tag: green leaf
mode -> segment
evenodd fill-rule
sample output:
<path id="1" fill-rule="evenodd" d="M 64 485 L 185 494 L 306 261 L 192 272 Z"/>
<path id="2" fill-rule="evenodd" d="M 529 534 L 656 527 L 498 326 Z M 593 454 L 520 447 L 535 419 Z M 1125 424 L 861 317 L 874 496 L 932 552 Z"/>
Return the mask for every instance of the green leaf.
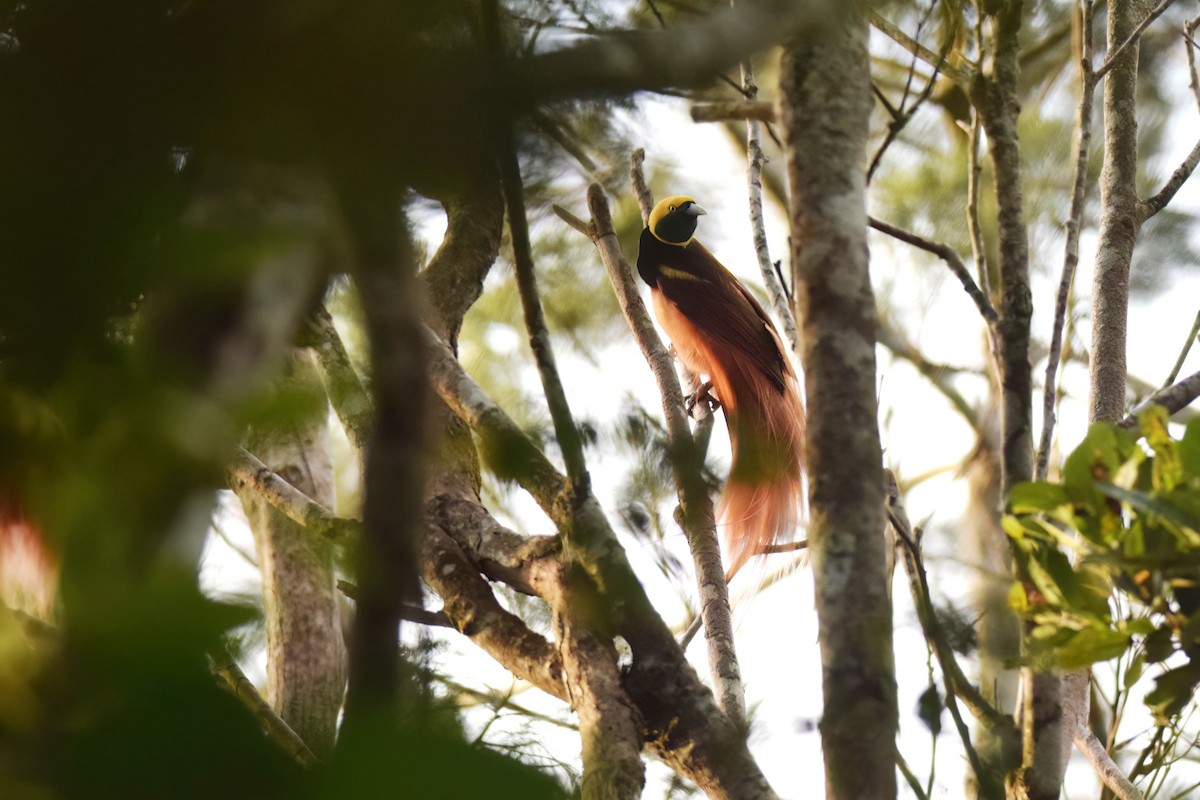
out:
<path id="1" fill-rule="evenodd" d="M 1062 571 L 1056 567 L 1052 569 L 1048 563 L 1044 563 L 1037 557 L 1030 557 L 1027 563 L 1027 569 L 1032 583 L 1049 604 L 1056 606 L 1062 606 L 1066 604 L 1066 594 L 1058 581 L 1062 575 Z M 1066 572 L 1070 573 L 1069 564 Z"/>
<path id="2" fill-rule="evenodd" d="M 1170 657 L 1175 651 L 1172 628 L 1163 625 L 1146 637 L 1143 644 L 1146 660 L 1151 663 L 1159 663 Z"/>
<path id="3" fill-rule="evenodd" d="M 941 731 L 941 713 L 944 706 L 941 696 L 936 686 L 930 684 L 918 699 L 917 710 L 918 716 L 930 731 L 935 736 Z"/>
<path id="4" fill-rule="evenodd" d="M 1094 505 L 1096 500 L 1093 487 L 1093 481 L 1110 481 L 1120 466 L 1134 451 L 1136 443 L 1131 433 L 1110 424 L 1097 422 L 1091 425 L 1088 433 L 1080 444 L 1068 457 L 1064 465 L 1063 474 L 1064 487 L 1073 500 Z M 1096 512 L 1102 512 L 1103 508 L 1093 507 Z"/>
<path id="5" fill-rule="evenodd" d="M 1019 614 L 1023 614 L 1029 610 L 1030 606 L 1029 600 L 1024 585 L 1018 581 L 1014 581 L 1010 587 L 1007 597 L 1008 606 L 1014 611 Z"/>
<path id="6" fill-rule="evenodd" d="M 1167 520 L 1195 531 L 1200 531 L 1200 521 L 1171 504 L 1152 494 L 1132 489 L 1127 489 L 1108 483 L 1097 481 L 1095 487 L 1100 493 L 1129 505 L 1137 512 L 1155 514 Z"/>
<path id="7" fill-rule="evenodd" d="M 1042 511 L 1048 512 L 1069 504 L 1070 500 L 1064 487 L 1060 485 L 1042 482 L 1023 482 L 1015 485 L 1011 488 L 1009 496 L 1009 507 L 1013 514 L 1024 514 Z"/>
<path id="8" fill-rule="evenodd" d="M 1183 437 L 1178 446 L 1180 461 L 1186 476 L 1195 479 L 1200 477 L 1200 417 L 1191 421 L 1187 426 Z"/>
<path id="9" fill-rule="evenodd" d="M 1122 654 L 1130 644 L 1131 636 L 1105 627 L 1093 626 L 1080 631 L 1058 650 L 1055 656 L 1055 662 L 1061 669 L 1068 670 L 1080 669 L 1095 663 L 1110 660 Z"/>
<path id="10" fill-rule="evenodd" d="M 1138 418 L 1139 426 L 1148 443 L 1157 456 L 1173 449 L 1174 445 L 1169 434 L 1168 425 L 1169 418 L 1165 408 L 1157 404 L 1151 404 L 1141 411 Z"/>
<path id="11" fill-rule="evenodd" d="M 1122 677 L 1122 685 L 1125 690 L 1129 690 L 1141 677 L 1144 673 L 1146 662 L 1146 658 L 1144 652 L 1136 655 L 1131 662 Z"/>
<path id="12" fill-rule="evenodd" d="M 1200 665 L 1194 661 L 1162 673 L 1156 680 L 1154 689 L 1145 696 L 1145 702 L 1151 709 L 1160 724 L 1169 724 L 1172 718 L 1176 717 L 1192 698 L 1194 688 L 1200 681 Z"/>
<path id="13" fill-rule="evenodd" d="M 1026 538 L 1031 529 L 1015 516 L 1009 515 L 1003 515 L 1000 522 L 1002 530 L 1012 539 L 1016 545 L 1021 546 Z"/>

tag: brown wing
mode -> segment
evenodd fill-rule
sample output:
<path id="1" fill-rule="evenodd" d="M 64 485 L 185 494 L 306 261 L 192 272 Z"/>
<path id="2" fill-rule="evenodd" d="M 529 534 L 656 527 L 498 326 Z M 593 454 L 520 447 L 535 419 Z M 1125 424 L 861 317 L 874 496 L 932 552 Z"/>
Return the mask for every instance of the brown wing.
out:
<path id="1" fill-rule="evenodd" d="M 780 348 L 779 339 L 763 308 L 744 286 L 699 243 L 694 241 L 684 248 L 676 247 L 662 253 L 657 275 L 659 291 L 721 351 L 730 351 L 745 359 L 782 391 L 791 368 Z"/>

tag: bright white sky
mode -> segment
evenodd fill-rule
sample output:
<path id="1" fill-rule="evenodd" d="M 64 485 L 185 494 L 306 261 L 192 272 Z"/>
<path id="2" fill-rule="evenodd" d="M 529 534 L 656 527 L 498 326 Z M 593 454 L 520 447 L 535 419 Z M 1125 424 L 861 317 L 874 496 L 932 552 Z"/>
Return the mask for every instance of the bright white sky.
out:
<path id="1" fill-rule="evenodd" d="M 824 784 L 819 737 L 814 727 L 821 715 L 821 679 L 810 573 L 804 569 L 754 597 L 738 602 L 735 612 L 740 660 L 754 722 L 751 745 L 769 780 L 784 798 L 814 797 Z M 682 102 L 655 100 L 641 104 L 642 114 L 629 119 L 648 152 L 648 173 L 659 159 L 674 158 L 675 174 L 700 175 L 696 185 L 652 186 L 655 195 L 690 194 L 708 211 L 697 234 L 724 263 L 749 283 L 760 284 L 749 232 L 744 161 L 718 125 L 693 125 Z M 931 360 L 967 367 L 982 364 L 981 326 L 973 307 L 949 271 L 878 235 L 872 238 L 872 280 L 889 291 L 893 307 L 907 310 L 897 320 Z M 879 353 L 879 388 L 886 463 L 904 477 L 959 463 L 973 445 L 973 434 L 939 394 L 906 364 L 894 363 L 882 348 Z M 600 368 L 559 356 L 573 411 L 593 419 L 610 420 L 630 393 L 652 411 L 660 408 L 651 374 L 631 340 L 609 344 L 599 357 Z M 1130 372 L 1158 384 L 1168 372 L 1191 325 L 1200 295 L 1200 274 L 1175 275 L 1178 284 L 1149 303 L 1135 303 L 1130 312 Z M 936 595 L 964 608 L 969 571 L 959 566 L 953 535 L 966 495 L 964 482 L 953 470 L 912 490 L 907 497 L 909 516 L 929 532 L 926 544 Z M 928 683 L 926 649 L 901 571 L 894 588 L 902 753 L 922 781 L 930 769 L 930 736 L 915 714 L 916 700 Z M 442 661 L 450 675 L 468 686 L 509 688 L 512 677 L 460 636 L 435 634 L 448 645 Z M 218 591 L 253 585 L 257 574 L 224 544 L 212 538 L 204 564 L 204 585 Z M 964 769 L 962 751 L 947 713 L 937 752 L 934 797 L 961 797 Z M 643 545 L 627 537 L 630 556 L 664 618 L 674 625 L 685 618 L 675 590 L 662 579 Z M 1065 384 L 1070 396 L 1060 408 L 1059 433 L 1067 452 L 1086 430 L 1086 373 L 1069 367 Z M 1035 339 L 1048 339 L 1062 249 L 1061 239 L 1048 249 L 1052 270 L 1035 273 Z M 1186 86 L 1179 85 L 1177 98 L 1179 138 L 1157 172 L 1168 175 L 1192 146 L 1197 130 L 1196 110 Z M 533 736 L 551 758 L 578 765 L 578 736 L 545 723 L 533 723 Z M 1098 789 L 1089 766 L 1076 756 L 1069 777 L 1068 797 L 1095 797 Z M 622 470 L 591 465 L 596 493 L 611 513 Z M 519 502 L 514 528 L 533 533 L 551 533 L 551 525 L 531 501 Z M 529 689 L 513 697 L 521 705 L 569 721 L 561 702 Z M 773 258 L 786 258 L 786 222 L 776 208 L 767 207 L 767 227 Z M 1094 237 L 1085 237 L 1075 291 L 1082 297 L 1090 292 Z M 667 768 L 651 763 L 646 797 L 661 797 L 665 793 Z M 223 513 L 220 524 L 252 550 L 243 522 Z M 1194 179 L 1174 204 L 1200 211 L 1200 192 Z M 688 653 L 700 676 L 708 677 L 704 643 L 695 641 Z M 505 718 L 489 727 L 489 741 L 521 728 L 516 718 Z M 971 401 L 983 396 L 983 381 L 964 377 L 958 387 Z M 434 221 L 422 229 L 431 253 L 439 243 L 444 223 Z M 666 543 L 685 564 L 692 564 L 681 534 Z M 492 710 L 479 707 L 466 715 L 472 727 L 487 724 Z M 719 422 L 711 449 L 727 458 L 728 444 Z M 734 596 L 756 589 L 757 577 L 734 580 Z M 532 394 L 540 394 L 535 370 L 529 365 L 524 372 Z M 1200 353 L 1192 353 L 1181 374 L 1200 369 Z M 511 336 L 508 345 L 524 359 L 523 336 Z M 1144 723 L 1131 703 L 1131 735 Z M 575 211 L 586 217 L 582 188 Z M 598 258 L 579 269 L 602 269 Z M 1044 365 L 1035 364 L 1035 381 L 1040 381 Z M 912 796 L 903 784 L 900 796 Z"/>

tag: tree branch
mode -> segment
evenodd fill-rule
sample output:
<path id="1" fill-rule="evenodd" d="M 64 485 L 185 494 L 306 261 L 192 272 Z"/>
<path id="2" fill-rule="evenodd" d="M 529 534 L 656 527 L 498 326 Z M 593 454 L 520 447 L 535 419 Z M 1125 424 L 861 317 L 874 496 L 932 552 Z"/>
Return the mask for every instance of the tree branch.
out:
<path id="1" fill-rule="evenodd" d="M 506 130 L 502 137 L 506 147 L 501 156 L 502 185 L 512 242 L 516 279 L 530 345 L 542 384 L 556 436 L 572 489 L 581 498 L 591 493 L 583 449 L 583 441 L 572 415 L 569 402 L 558 370 L 538 291 L 517 153 L 511 132 Z"/>
<path id="2" fill-rule="evenodd" d="M 1139 224 L 1143 223 L 1167 206 L 1200 163 L 1200 139 L 1189 154 L 1164 185 L 1155 195 L 1139 204 L 1140 217 Z"/>
<path id="3" fill-rule="evenodd" d="M 1078 728 L 1074 737 L 1075 744 L 1092 764 L 1100 778 L 1118 800 L 1143 800 L 1143 795 L 1128 779 L 1108 754 L 1104 746 L 1085 725 Z"/>
<path id="4" fill-rule="evenodd" d="M 952 79 L 960 86 L 967 87 L 975 77 L 976 68 L 959 55 L 948 61 L 943 57 L 922 45 L 873 9 L 868 7 L 865 11 L 865 15 L 870 25 L 878 30 L 904 49 L 924 62 L 931 67 L 938 69 Z"/>
<path id="5" fill-rule="evenodd" d="M 752 99 L 744 100 L 697 103 L 690 106 L 690 114 L 693 121 L 698 123 L 709 122 L 722 122 L 734 120 L 743 120 L 769 123 L 775 121 L 774 103 Z"/>
<path id="6" fill-rule="evenodd" d="M 1137 416 L 1142 410 L 1150 405 L 1155 404 L 1163 406 L 1171 416 L 1183 409 L 1200 396 L 1200 371 L 1183 379 L 1171 386 L 1155 393 L 1144 401 L 1132 412 L 1120 421 L 1120 427 L 1131 428 L 1137 424 Z"/>
<path id="7" fill-rule="evenodd" d="M 645 157 L 645 150 L 639 147 L 631 154 L 630 177 L 633 188 L 636 195 L 644 226 L 648 224 L 650 215 L 653 209 L 653 197 L 646 183 L 643 168 Z"/>
<path id="8" fill-rule="evenodd" d="M 1094 4 L 1092 0 L 1083 0 L 1082 51 L 1080 62 L 1080 100 L 1078 106 L 1074 133 L 1076 157 L 1071 206 L 1066 223 L 1065 253 L 1058 291 L 1043 390 L 1043 427 L 1034 473 L 1035 480 L 1042 480 L 1046 477 L 1056 418 L 1057 372 L 1062 355 L 1063 333 L 1066 319 L 1068 300 L 1078 261 L 1078 253 L 1086 189 L 1087 166 L 1091 139 L 1091 123 L 1095 77 L 1091 70 L 1093 51 L 1093 20 Z"/>
<path id="9" fill-rule="evenodd" d="M 425 316 L 434 330 L 457 352 L 457 339 L 464 315 L 482 293 L 484 280 L 498 255 L 504 223 L 504 202 L 496 170 L 493 164 L 483 163 L 466 183 L 465 187 L 447 195 L 442 201 L 447 215 L 447 228 L 440 246 L 418 277 L 424 287 L 434 314 Z"/>
<path id="10" fill-rule="evenodd" d="M 879 439 L 875 349 L 878 323 L 867 255 L 867 221 L 863 162 L 872 103 L 865 22 L 858 17 L 827 27 L 819 37 L 792 41 L 784 48 L 780 63 L 780 106 L 791 195 L 790 228 L 793 278 L 807 397 L 806 446 L 812 558 L 826 709 L 838 709 L 820 722 L 828 798 L 894 797 L 896 792 L 895 741 L 897 718 L 891 603 L 888 587 L 881 444 Z"/>
<path id="11" fill-rule="evenodd" d="M 1146 28 L 1158 18 L 1169 6 L 1173 4 L 1174 0 L 1162 0 L 1141 22 L 1138 26 L 1131 31 L 1115 49 L 1111 47 L 1111 37 L 1109 54 L 1102 66 L 1095 71 L 1095 81 L 1100 81 L 1115 67 L 1119 59 L 1131 48 L 1136 48 L 1139 40 Z"/>
<path id="12" fill-rule="evenodd" d="M 433 389 L 478 434 L 484 452 L 504 453 L 509 465 L 507 474 L 524 486 L 560 529 L 572 529 L 572 555 L 604 592 L 605 603 L 624 612 L 615 625 L 634 651 L 634 662 L 623 683 L 645 719 L 647 746 L 703 789 L 721 796 L 774 797 L 739 733 L 715 705 L 711 693 L 703 687 L 634 575 L 612 530 L 595 500 L 589 497 L 577 505 L 564 501 L 569 496 L 566 481 L 509 417 L 493 403 L 465 373 L 443 342 L 427 331 L 425 348 Z"/>
<path id="13" fill-rule="evenodd" d="M 890 225 L 872 217 L 868 217 L 868 223 L 871 227 L 892 237 L 935 255 L 944 261 L 958 279 L 989 327 L 998 323 L 998 315 L 988 298 L 984 295 L 955 251 L 947 245 L 930 241 L 913 233 Z"/>
<path id="14" fill-rule="evenodd" d="M 755 119 L 748 119 L 746 145 L 748 159 L 747 174 L 749 211 L 753 242 L 761 276 L 771 302 L 772 310 L 782 326 L 790 349 L 795 352 L 797 344 L 797 332 L 795 318 L 782 284 L 773 267 L 768 248 L 763 210 L 762 170 L 766 160 L 761 145 L 761 123 Z M 752 65 L 748 59 L 741 66 L 743 94 L 751 101 L 757 100 L 758 88 L 754 81 Z"/>
<path id="15" fill-rule="evenodd" d="M 351 442 L 359 453 L 363 453 L 370 436 L 373 408 L 369 395 L 352 363 L 327 309 L 322 304 L 309 319 L 305 344 L 314 350 L 321 368 L 321 375 L 330 403 L 342 424 Z"/>
<path id="16" fill-rule="evenodd" d="M 225 686 L 250 712 L 268 738 L 299 765 L 305 768 L 312 768 L 321 763 L 300 737 L 272 708 L 260 694 L 231 656 L 223 654 L 211 660 L 212 670 L 221 680 Z"/>
<path id="17" fill-rule="evenodd" d="M 239 449 L 239 455 L 231 467 L 229 474 L 231 487 L 236 491 L 251 490 L 288 518 L 316 534 L 338 543 L 344 544 L 357 541 L 362 533 L 362 524 L 355 520 L 339 517 L 327 508 L 313 500 L 276 473 L 256 457 L 244 449 Z"/>
<path id="18" fill-rule="evenodd" d="M 746 723 L 743 688 L 734 644 L 732 618 L 726 579 L 721 561 L 712 501 L 702 474 L 703 454 L 689 429 L 679 382 L 671 356 L 660 340 L 639 293 L 631 267 L 622 255 L 606 197 L 598 183 L 588 189 L 588 202 L 593 221 L 585 226 L 596 246 L 609 276 L 623 313 L 654 376 L 661 397 L 671 463 L 682 514 L 681 521 L 695 564 L 702 616 L 707 633 L 710 664 L 719 705 L 736 725 L 743 728 Z M 635 186 L 643 185 L 636 153 L 631 162 Z"/>
<path id="19" fill-rule="evenodd" d="M 698 21 L 663 30 L 615 35 L 525 59 L 513 63 L 513 85 L 537 98 L 585 94 L 592 91 L 621 94 L 644 89 L 690 86 L 707 79 L 751 53 L 757 52 L 847 15 L 848 7 L 834 0 L 819 0 L 805 5 L 779 0 L 764 0 L 738 8 L 719 12 Z"/>
<path id="20" fill-rule="evenodd" d="M 528 681 L 549 694 L 568 701 L 560 655 L 546 639 L 530 630 L 522 620 L 501 606 L 487 582 L 479 573 L 479 568 L 456 542 L 437 510 L 433 508 L 427 516 L 428 526 L 422 542 L 422 578 L 444 601 L 443 613 L 453 626 L 519 678 Z"/>
<path id="21" fill-rule="evenodd" d="M 1172 369 L 1163 384 L 1161 388 L 1165 389 L 1171 385 L 1176 379 L 1195 341 L 1200 334 L 1200 311 L 1198 311 L 1192 327 Z"/>

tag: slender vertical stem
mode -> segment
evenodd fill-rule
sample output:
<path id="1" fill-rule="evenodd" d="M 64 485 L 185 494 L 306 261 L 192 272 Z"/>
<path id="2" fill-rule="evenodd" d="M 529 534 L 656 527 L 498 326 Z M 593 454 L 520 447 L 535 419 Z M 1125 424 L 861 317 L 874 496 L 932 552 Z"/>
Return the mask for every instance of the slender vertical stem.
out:
<path id="1" fill-rule="evenodd" d="M 763 208 L 762 170 L 766 160 L 761 144 L 761 122 L 755 119 L 747 119 L 748 188 L 749 208 L 754 247 L 762 279 L 771 301 L 772 311 L 781 323 L 790 347 L 795 350 L 797 343 L 796 323 L 788 300 L 771 261 L 766 235 Z M 741 63 L 742 92 L 749 101 L 757 100 L 758 88 L 755 84 L 752 63 L 748 58 Z"/>
<path id="2" fill-rule="evenodd" d="M 1046 477 L 1056 418 L 1057 372 L 1061 358 L 1064 328 L 1067 316 L 1068 300 L 1078 261 L 1079 244 L 1086 191 L 1086 177 L 1091 138 L 1091 121 L 1095 80 L 1092 69 L 1094 0 L 1082 0 L 1082 50 L 1080 60 L 1080 96 L 1074 134 L 1074 147 L 1076 155 L 1071 207 L 1066 224 L 1066 239 L 1064 260 L 1059 285 L 1043 390 L 1043 426 L 1035 470 L 1035 480 L 1042 480 Z"/>

